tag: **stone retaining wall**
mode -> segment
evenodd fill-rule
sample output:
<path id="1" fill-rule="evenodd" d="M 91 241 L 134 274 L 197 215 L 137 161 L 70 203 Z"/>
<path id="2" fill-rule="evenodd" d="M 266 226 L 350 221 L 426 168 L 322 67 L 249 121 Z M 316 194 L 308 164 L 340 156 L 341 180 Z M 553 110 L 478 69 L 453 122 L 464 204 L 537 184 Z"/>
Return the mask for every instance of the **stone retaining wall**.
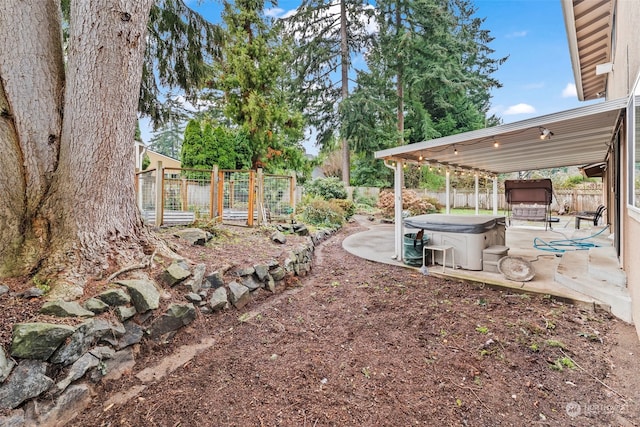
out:
<path id="1" fill-rule="evenodd" d="M 198 311 L 210 315 L 232 307 L 241 308 L 251 301 L 252 294 L 262 288 L 274 293 L 281 291 L 288 276 L 305 276 L 311 271 L 314 247 L 331 234 L 331 230 L 322 230 L 307 238 L 306 242 L 290 251 L 283 260 L 274 260 L 229 271 L 206 272 L 204 264 L 190 265 L 183 261 L 175 261 L 165 270 L 163 279 L 171 288 L 163 287 L 143 274 L 138 274 L 132 279 L 113 281 L 108 289 L 81 305 L 76 302 L 51 301 L 44 304 L 41 313 L 63 318 L 86 319 L 76 326 L 69 326 L 62 321 L 58 324 L 37 322 L 14 324 L 9 356 L 0 346 L 0 407 L 6 415 L 0 415 L 0 426 L 63 425 L 90 404 L 93 385 L 104 379 L 118 379 L 135 365 L 136 345 L 146 339 L 169 341 L 180 329 L 194 320 Z M 156 312 L 160 307 L 161 295 L 167 292 L 185 295 L 186 303 L 171 303 L 160 316 Z M 114 313 L 116 318 L 102 314 L 107 312 Z M 231 282 L 224 279 L 233 276 Z"/>

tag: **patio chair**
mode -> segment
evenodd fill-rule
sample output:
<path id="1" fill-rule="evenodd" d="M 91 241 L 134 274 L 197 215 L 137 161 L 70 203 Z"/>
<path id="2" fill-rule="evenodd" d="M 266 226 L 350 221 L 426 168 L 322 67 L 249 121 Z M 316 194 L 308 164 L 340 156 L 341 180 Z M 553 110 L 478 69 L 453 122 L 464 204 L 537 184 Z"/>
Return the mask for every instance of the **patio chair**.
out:
<path id="1" fill-rule="evenodd" d="M 580 229 L 580 224 L 581 220 L 593 221 L 594 226 L 597 226 L 599 221 L 603 214 L 606 209 L 605 205 L 599 205 L 596 211 L 590 211 L 578 212 L 575 217 L 575 229 Z"/>

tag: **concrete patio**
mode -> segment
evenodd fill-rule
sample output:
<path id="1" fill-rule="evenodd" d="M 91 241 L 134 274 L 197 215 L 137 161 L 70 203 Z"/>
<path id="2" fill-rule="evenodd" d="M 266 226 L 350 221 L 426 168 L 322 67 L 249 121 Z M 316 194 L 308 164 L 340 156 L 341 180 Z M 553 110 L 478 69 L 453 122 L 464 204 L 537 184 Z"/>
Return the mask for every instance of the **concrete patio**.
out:
<path id="1" fill-rule="evenodd" d="M 523 292 L 547 295 L 576 304 L 605 309 L 622 320 L 632 323 L 630 298 L 626 286 L 626 277 L 619 264 L 608 230 L 603 230 L 602 226 L 587 225 L 583 221 L 579 230 L 574 229 L 574 216 L 561 216 L 559 222 L 554 224 L 552 230 L 547 230 L 538 223 L 516 222 L 506 228 L 506 245 L 510 248 L 507 255 L 521 257 L 530 262 L 536 273 L 531 281 L 517 282 L 508 279 L 500 273 L 466 270 L 448 267 L 442 273 L 442 266 L 429 268 L 429 275 L 458 279 L 511 290 L 515 292 Z M 357 256 L 373 261 L 420 270 L 394 259 L 394 225 L 368 221 L 363 215 L 354 218 L 368 230 L 350 236 L 343 241 L 344 249 Z M 587 250 L 574 250 L 570 247 L 561 255 L 534 247 L 535 237 L 547 242 L 576 239 L 580 242 L 593 243 L 598 246 Z M 412 228 L 404 232 L 416 232 Z"/>

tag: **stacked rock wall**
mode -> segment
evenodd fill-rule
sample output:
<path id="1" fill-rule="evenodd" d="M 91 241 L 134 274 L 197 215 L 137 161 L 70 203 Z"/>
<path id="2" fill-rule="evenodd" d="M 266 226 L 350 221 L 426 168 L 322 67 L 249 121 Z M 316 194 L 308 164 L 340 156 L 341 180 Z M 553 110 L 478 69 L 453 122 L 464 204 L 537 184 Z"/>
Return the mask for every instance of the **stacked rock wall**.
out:
<path id="1" fill-rule="evenodd" d="M 19 323 L 14 325 L 11 345 L 8 353 L 0 346 L 0 411 L 0 426 L 62 425 L 90 404 L 94 384 L 105 379 L 116 380 L 135 365 L 135 346 L 145 339 L 169 341 L 181 328 L 195 320 L 197 311 L 212 315 L 219 311 L 232 307 L 241 308 L 251 301 L 253 293 L 263 288 L 274 293 L 283 289 L 286 278 L 290 276 L 305 277 L 311 270 L 314 247 L 329 235 L 332 231 L 319 231 L 287 254 L 284 260 L 274 260 L 229 271 L 206 272 L 203 264 L 192 266 L 183 261 L 176 261 L 165 270 L 163 280 L 165 288 L 142 273 L 131 279 L 113 281 L 105 291 L 85 301 L 83 306 L 76 302 L 50 301 L 42 305 L 41 313 L 60 318 L 60 323 Z M 161 314 L 155 313 L 160 309 L 162 296 L 166 292 L 183 295 L 187 301 L 169 304 Z M 233 281 L 225 281 L 231 274 Z"/>

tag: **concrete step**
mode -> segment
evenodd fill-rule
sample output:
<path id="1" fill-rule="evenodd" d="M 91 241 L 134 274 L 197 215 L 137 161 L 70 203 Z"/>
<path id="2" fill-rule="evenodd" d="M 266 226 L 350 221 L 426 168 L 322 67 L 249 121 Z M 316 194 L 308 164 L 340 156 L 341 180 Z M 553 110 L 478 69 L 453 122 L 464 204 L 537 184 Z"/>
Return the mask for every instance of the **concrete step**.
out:
<path id="1" fill-rule="evenodd" d="M 554 275 L 554 280 L 560 284 L 573 290 L 589 296 L 609 306 L 613 315 L 629 323 L 633 323 L 631 304 L 631 299 L 627 289 L 624 286 L 591 276 L 589 269 L 589 261 L 590 257 L 588 251 L 573 251 L 564 253 Z M 611 269 L 618 268 L 617 257 L 616 262 L 608 267 L 604 265 L 597 267 L 602 269 L 609 268 Z"/>
<path id="2" fill-rule="evenodd" d="M 619 262 L 615 248 L 610 246 L 611 247 L 601 247 L 589 249 L 588 271 L 591 278 L 598 280 L 604 280 L 612 284 L 625 288 L 627 281 L 626 273 L 619 266 Z"/>

